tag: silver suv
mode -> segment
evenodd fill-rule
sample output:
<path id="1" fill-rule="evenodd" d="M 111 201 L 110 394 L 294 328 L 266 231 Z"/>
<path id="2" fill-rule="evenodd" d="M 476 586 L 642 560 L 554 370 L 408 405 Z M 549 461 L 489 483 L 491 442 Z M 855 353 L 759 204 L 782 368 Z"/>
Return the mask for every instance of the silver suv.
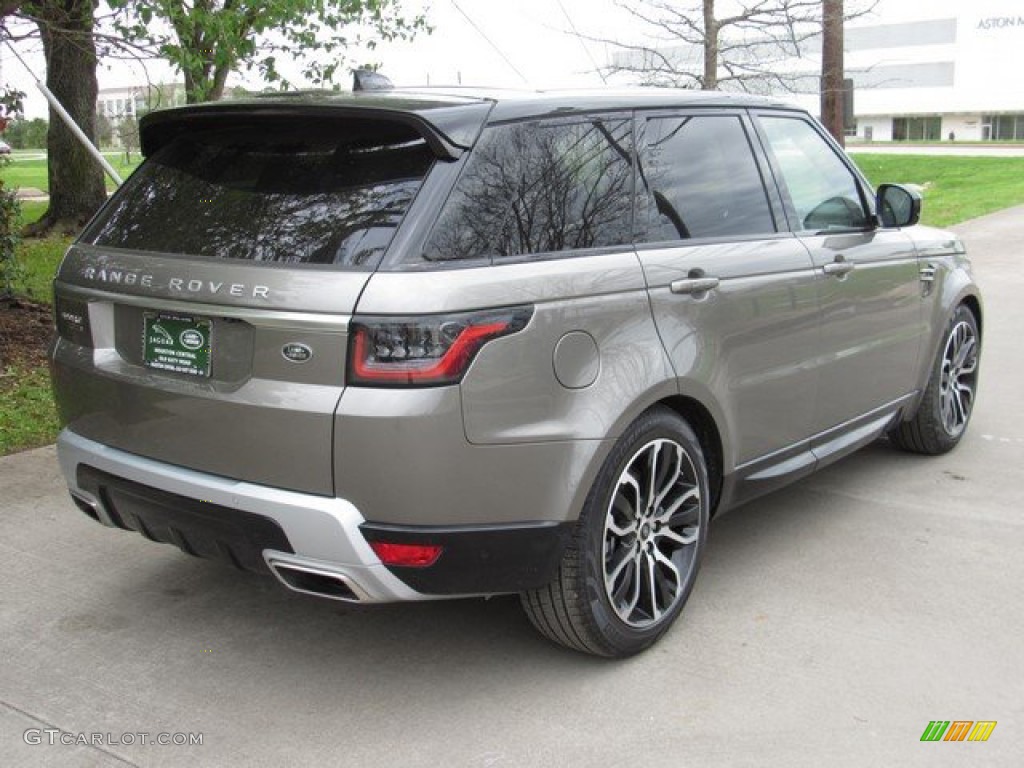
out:
<path id="1" fill-rule="evenodd" d="M 935 455 L 953 448 L 969 421 L 977 383 L 982 307 L 962 243 L 953 234 L 917 226 L 921 198 L 912 190 L 888 184 L 875 191 L 807 113 L 765 99 L 674 90 L 491 94 L 422 89 L 277 97 L 159 111 L 141 121 L 144 163 L 70 248 L 57 275 L 53 381 L 62 421 L 59 458 L 76 505 L 97 521 L 275 577 L 295 591 L 363 603 L 519 592 L 529 618 L 546 637 L 580 651 L 609 656 L 634 654 L 655 642 L 679 615 L 693 587 L 711 517 L 827 465 L 882 435 L 906 449 Z"/>

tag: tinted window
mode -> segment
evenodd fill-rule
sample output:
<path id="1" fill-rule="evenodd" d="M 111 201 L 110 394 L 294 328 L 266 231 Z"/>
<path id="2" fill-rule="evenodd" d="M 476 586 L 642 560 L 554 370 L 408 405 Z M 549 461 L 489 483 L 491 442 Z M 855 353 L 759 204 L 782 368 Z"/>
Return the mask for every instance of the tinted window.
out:
<path id="1" fill-rule="evenodd" d="M 625 244 L 631 240 L 631 132 L 629 120 L 573 122 L 524 123 L 488 128 L 475 147 L 427 245 L 423 257 L 432 260 L 505 257 Z"/>
<path id="2" fill-rule="evenodd" d="M 642 218 L 638 239 L 653 242 L 692 238 L 735 236 L 773 233 L 775 227 L 765 189 L 741 120 L 732 116 L 682 116 L 666 118 L 653 118 L 646 121 L 646 145 L 641 158 L 639 181 L 641 188 L 640 204 Z"/>
<path id="3" fill-rule="evenodd" d="M 761 117 L 760 121 L 789 193 L 797 218 L 796 229 L 818 231 L 830 229 L 863 229 L 868 222 L 854 175 L 813 127 L 807 122 L 792 118 Z"/>
<path id="4" fill-rule="evenodd" d="M 146 161 L 86 234 L 86 240 L 102 246 L 229 259 L 274 262 L 361 265 L 382 254 L 432 163 L 432 156 L 422 139 L 405 127 L 384 123 L 304 124 L 298 127 L 293 125 L 259 128 L 259 124 L 180 135 Z"/>

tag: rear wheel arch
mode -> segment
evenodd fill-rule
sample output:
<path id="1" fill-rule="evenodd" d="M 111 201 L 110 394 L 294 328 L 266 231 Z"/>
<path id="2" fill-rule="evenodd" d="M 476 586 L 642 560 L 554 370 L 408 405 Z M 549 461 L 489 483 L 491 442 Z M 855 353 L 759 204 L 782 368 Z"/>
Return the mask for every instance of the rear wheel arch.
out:
<path id="1" fill-rule="evenodd" d="M 726 471 L 725 458 L 725 447 L 728 443 L 728 435 L 724 435 L 720 425 L 724 424 L 724 418 L 703 400 L 695 396 L 678 394 L 675 382 L 667 380 L 650 391 L 621 414 L 615 426 L 608 436 L 604 447 L 593 454 L 586 469 L 577 479 L 578 487 L 574 495 L 569 520 L 578 520 L 591 486 L 613 448 L 616 441 L 629 427 L 649 412 L 659 407 L 667 407 L 686 421 L 696 434 L 705 457 L 707 468 L 710 498 L 710 511 L 713 516 L 722 497 Z"/>
<path id="2" fill-rule="evenodd" d="M 712 515 L 716 512 L 718 503 L 721 498 L 724 476 L 724 450 L 721 432 L 714 417 L 708 408 L 697 399 L 680 395 L 676 395 L 662 400 L 655 404 L 665 406 L 671 409 L 684 419 L 694 431 L 703 451 L 707 469 L 710 494 L 710 510 Z"/>

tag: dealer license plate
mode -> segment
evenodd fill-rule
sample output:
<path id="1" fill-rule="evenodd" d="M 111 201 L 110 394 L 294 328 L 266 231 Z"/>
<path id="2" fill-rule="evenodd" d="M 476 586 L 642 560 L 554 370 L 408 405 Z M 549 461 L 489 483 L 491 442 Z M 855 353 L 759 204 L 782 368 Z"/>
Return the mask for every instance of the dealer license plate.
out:
<path id="1" fill-rule="evenodd" d="M 155 369 L 209 378 L 211 369 L 211 337 L 212 325 L 210 320 L 186 316 L 161 313 L 146 313 L 144 317 L 143 360 L 145 366 Z"/>

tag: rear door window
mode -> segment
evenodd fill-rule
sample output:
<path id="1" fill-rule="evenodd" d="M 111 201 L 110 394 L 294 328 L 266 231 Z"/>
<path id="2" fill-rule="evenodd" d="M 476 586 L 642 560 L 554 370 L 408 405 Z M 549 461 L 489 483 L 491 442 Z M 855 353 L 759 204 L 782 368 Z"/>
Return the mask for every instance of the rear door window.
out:
<path id="1" fill-rule="evenodd" d="M 99 246 L 255 262 L 364 266 L 378 262 L 434 160 L 424 140 L 409 127 L 377 121 L 322 122 L 293 120 L 286 124 L 262 125 L 258 122 L 179 135 L 147 159 L 84 235 L 84 240 Z"/>
<path id="2" fill-rule="evenodd" d="M 741 118 L 734 115 L 679 115 L 649 118 L 644 121 L 645 137 L 638 174 L 638 241 L 651 243 L 698 238 L 753 236 L 774 233 L 776 228 L 765 187 Z"/>
<path id="3" fill-rule="evenodd" d="M 632 133 L 630 119 L 599 119 L 580 121 L 535 121 L 490 127 L 483 133 L 441 214 L 422 254 L 427 261 L 478 259 L 495 260 L 624 245 L 630 243 L 632 211 Z"/>

